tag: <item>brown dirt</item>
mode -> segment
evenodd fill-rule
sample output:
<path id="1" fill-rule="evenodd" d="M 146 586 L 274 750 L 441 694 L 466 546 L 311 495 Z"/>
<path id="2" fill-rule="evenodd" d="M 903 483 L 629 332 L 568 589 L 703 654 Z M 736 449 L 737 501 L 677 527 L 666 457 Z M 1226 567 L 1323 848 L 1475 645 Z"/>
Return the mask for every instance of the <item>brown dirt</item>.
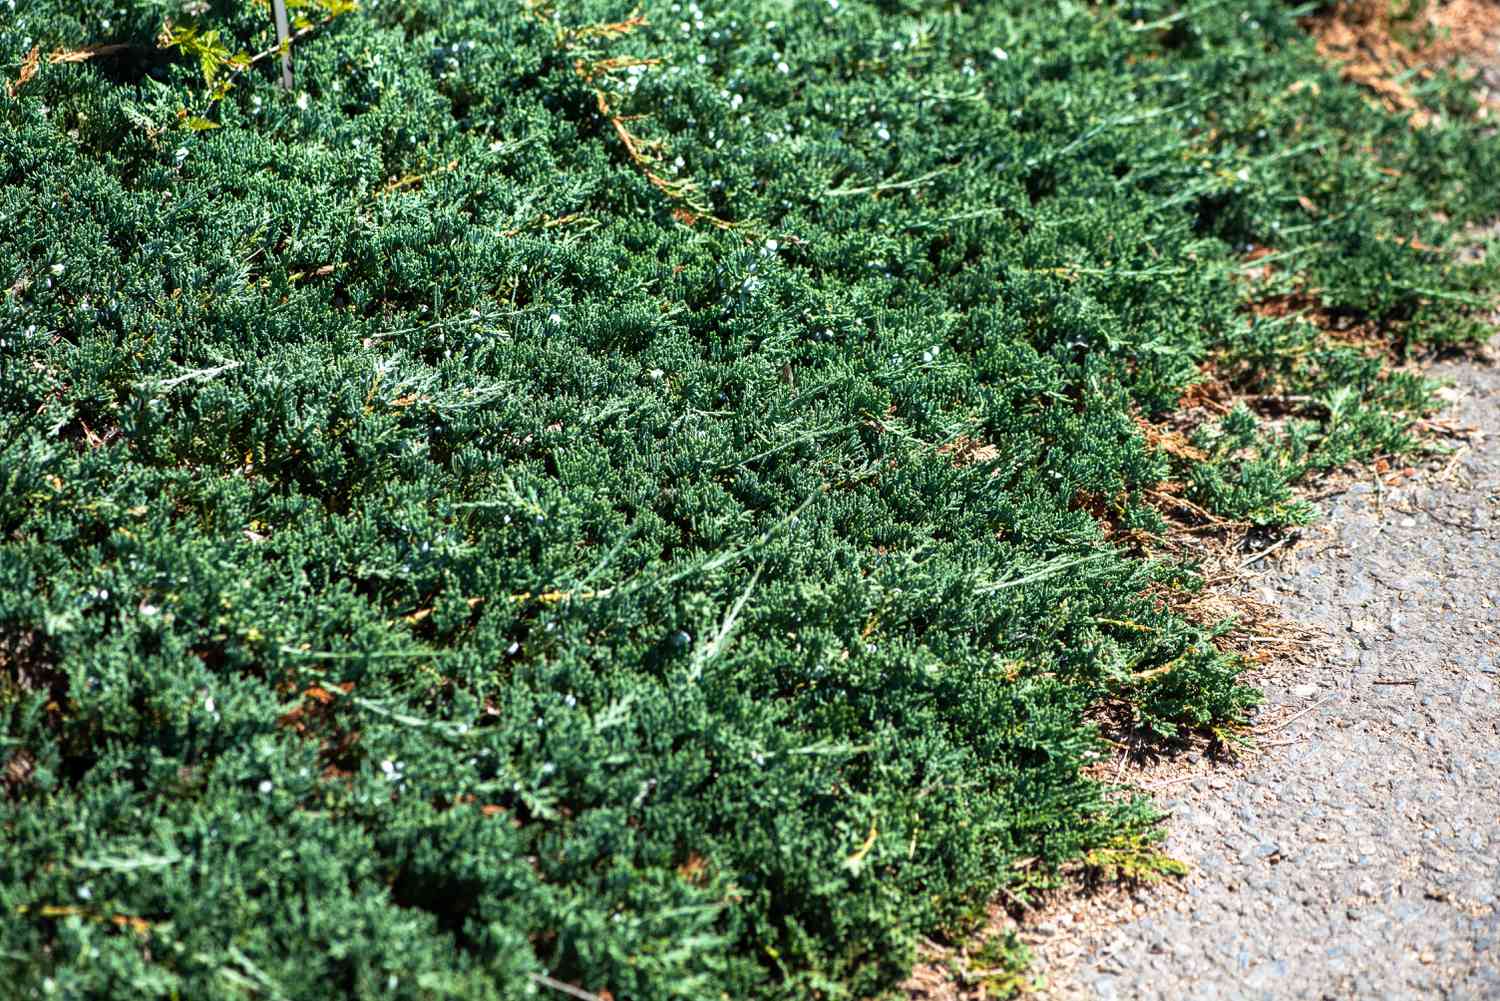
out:
<path id="1" fill-rule="evenodd" d="M 1481 67 L 1500 62 L 1500 0 L 1414 0 L 1405 6 L 1386 0 L 1339 0 L 1304 21 L 1321 54 L 1340 65 L 1343 77 L 1370 90 L 1391 112 L 1411 112 L 1414 127 L 1426 125 L 1432 114 L 1420 105 L 1403 78 L 1413 74 L 1429 80 L 1438 65 L 1464 63 Z M 1493 116 L 1500 108 L 1500 94 L 1482 86 L 1477 92 L 1486 112 Z"/>

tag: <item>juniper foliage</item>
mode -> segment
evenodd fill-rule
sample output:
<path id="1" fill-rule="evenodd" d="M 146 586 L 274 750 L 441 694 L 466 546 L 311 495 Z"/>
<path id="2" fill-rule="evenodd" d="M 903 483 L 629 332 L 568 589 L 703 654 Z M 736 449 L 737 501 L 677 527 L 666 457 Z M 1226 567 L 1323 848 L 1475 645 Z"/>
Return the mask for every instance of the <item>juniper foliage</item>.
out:
<path id="1" fill-rule="evenodd" d="M 1289 8 L 1271 1 L 1111 7 L 913 0 L 732 0 L 710 5 L 602 0 L 367 0 L 295 41 L 297 91 L 280 92 L 272 59 L 221 75 L 274 43 L 264 8 L 241 2 L 17 0 L 0 38 L 0 558 L 0 712 L 5 716 L 0 975 L 21 997 L 516 998 L 541 990 L 539 975 L 623 999 L 871 997 L 900 982 L 919 933 L 959 932 L 999 890 L 1022 896 L 1090 852 L 1125 871 L 1155 832 L 1150 811 L 1083 776 L 1107 710 L 1149 738 L 1233 723 L 1253 699 L 1205 625 L 1177 618 L 1157 596 L 1196 585 L 1189 570 L 1115 549 L 1102 526 L 1159 528 L 1144 492 L 1176 477 L 1205 509 L 1270 525 L 1308 517 L 1288 488 L 1307 471 L 1402 447 L 1428 387 L 1297 318 L 1258 321 L 1245 309 L 1244 246 L 1271 246 L 1327 310 L 1370 319 L 1404 342 L 1460 340 L 1478 277 L 1423 249 L 1496 206 L 1497 144 L 1466 124 L 1462 90 L 1440 77 L 1422 93 L 1443 124 L 1412 130 L 1316 61 Z M 1273 428 L 1243 410 L 1198 433 L 1199 460 L 1154 450 L 1136 418 L 1165 418 L 1207 370 L 1318 402 Z M 212 33 L 218 77 L 182 42 Z"/>

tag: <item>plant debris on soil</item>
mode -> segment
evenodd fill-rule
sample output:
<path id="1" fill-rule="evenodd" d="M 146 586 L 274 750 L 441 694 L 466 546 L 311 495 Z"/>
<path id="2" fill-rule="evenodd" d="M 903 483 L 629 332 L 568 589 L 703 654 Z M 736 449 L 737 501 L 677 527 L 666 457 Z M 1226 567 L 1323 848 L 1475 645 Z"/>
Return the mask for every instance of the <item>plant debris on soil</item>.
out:
<path id="1" fill-rule="evenodd" d="M 1408 113 L 1414 126 L 1427 125 L 1438 110 L 1423 104 L 1418 91 L 1452 67 L 1467 79 L 1485 65 L 1494 63 L 1500 53 L 1500 3 L 1495 0 L 1413 0 L 1396 4 L 1383 0 L 1339 0 L 1320 9 L 1303 22 L 1316 39 L 1319 53 L 1339 64 L 1341 76 L 1373 92 L 1390 111 Z M 1482 103 L 1477 115 L 1492 122 L 1500 101 L 1484 88 L 1477 93 Z"/>
<path id="2" fill-rule="evenodd" d="M 1067 901 L 1011 935 L 1040 953 L 1051 998 L 1388 997 L 1489 998 L 1500 989 L 1492 942 L 1500 923 L 1500 824 L 1492 807 L 1500 790 L 1500 741 L 1493 710 L 1500 660 L 1500 455 L 1500 368 L 1482 355 L 1439 364 L 1433 373 L 1457 382 L 1444 396 L 1451 453 L 1420 462 L 1416 476 L 1365 475 L 1330 502 L 1329 518 L 1268 559 L 1237 584 L 1316 638 L 1296 653 L 1250 673 L 1268 692 L 1252 729 L 1256 744 L 1228 768 L 1185 758 L 1142 767 L 1136 781 L 1173 814 L 1166 849 L 1193 864 L 1193 875 L 1169 889 Z"/>
<path id="3" fill-rule="evenodd" d="M 0 979 L 21 995 L 78 997 L 865 998 L 898 991 L 924 949 L 961 947 L 967 977 L 994 994 L 1025 988 L 1023 943 L 985 932 L 991 906 L 1026 907 L 1071 878 L 1133 883 L 1174 874 L 1154 806 L 1117 788 L 1116 754 L 1235 739 L 1258 695 L 1240 679 L 1254 644 L 1210 601 L 1190 537 L 1232 539 L 1245 560 L 1317 514 L 1295 486 L 1357 462 L 1396 461 L 1415 450 L 1434 386 L 1394 362 L 1416 350 L 1473 343 L 1499 264 L 1457 262 L 1446 250 L 1468 223 L 1500 213 L 1500 148 L 1459 74 L 1432 73 L 1384 105 L 1323 56 L 1284 3 L 1069 5 L 908 0 L 649 0 L 307 0 L 284 53 L 263 3 L 31 0 L 0 21 L 0 833 Z"/>

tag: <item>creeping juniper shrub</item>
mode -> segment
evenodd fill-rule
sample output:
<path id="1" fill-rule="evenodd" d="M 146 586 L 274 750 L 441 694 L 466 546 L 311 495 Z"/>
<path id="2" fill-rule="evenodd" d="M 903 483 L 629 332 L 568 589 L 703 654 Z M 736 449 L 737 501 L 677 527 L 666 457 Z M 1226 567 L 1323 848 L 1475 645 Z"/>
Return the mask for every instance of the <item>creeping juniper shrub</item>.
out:
<path id="1" fill-rule="evenodd" d="M 919 934 L 960 933 L 999 890 L 1021 898 L 1071 861 L 1153 873 L 1153 817 L 1081 774 L 1102 746 L 1091 719 L 1108 710 L 1157 738 L 1233 723 L 1253 699 L 1205 626 L 1177 618 L 1149 595 L 1196 584 L 1184 569 L 1115 551 L 1097 518 L 1148 530 L 1160 524 L 1144 493 L 1172 477 L 1208 510 L 1265 525 L 1307 518 L 1288 488 L 1308 471 L 1399 448 L 1428 388 L 1306 321 L 1254 319 L 1249 297 L 1294 292 L 1381 326 L 1393 343 L 1464 339 L 1478 278 L 1423 248 L 1497 207 L 1497 144 L 1464 123 L 1458 92 L 1440 78 L 1424 94 L 1442 123 L 1414 131 L 1316 61 L 1287 8 L 1274 2 L 1037 11 L 1035 5 L 736 0 L 722 4 L 380 0 L 308 8 L 317 28 L 294 42 L 295 90 L 275 87 L 271 26 L 256 4 L 16 0 L 0 38 L 0 712 L 4 712 L 0 975 L 20 997 L 520 997 L 562 982 L 622 999 L 868 997 L 900 982 Z M 1196 380 L 1236 370 L 1313 403 L 1274 428 L 1241 411 L 1197 432 L 1197 460 L 1153 450 L 1137 419 L 1164 419 Z M 1280 278 L 1247 285 L 1246 245 L 1272 248 Z"/>

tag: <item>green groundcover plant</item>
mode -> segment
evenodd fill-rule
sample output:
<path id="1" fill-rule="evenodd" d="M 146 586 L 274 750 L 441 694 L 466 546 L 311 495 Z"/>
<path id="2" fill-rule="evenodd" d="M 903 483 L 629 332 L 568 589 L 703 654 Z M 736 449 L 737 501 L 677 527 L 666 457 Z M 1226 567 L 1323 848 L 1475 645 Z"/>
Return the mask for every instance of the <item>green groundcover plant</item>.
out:
<path id="1" fill-rule="evenodd" d="M 243 0 L 5 0 L 0 16 L 0 977 L 6 997 L 516 998 L 572 988 L 624 999 L 864 998 L 890 992 L 910 968 L 919 935 L 960 935 L 1002 890 L 1018 900 L 1076 860 L 1151 851 L 1154 816 L 1085 776 L 1106 716 L 1153 740 L 1233 726 L 1253 699 L 1207 625 L 1183 620 L 1163 597 L 1197 586 L 1189 569 L 1112 543 L 1162 529 L 1147 494 L 1169 480 L 1197 508 L 1263 527 L 1306 520 L 1289 487 L 1309 471 L 1404 448 L 1429 387 L 1306 319 L 1245 308 L 1252 295 L 1297 295 L 1401 345 L 1465 340 L 1481 277 L 1433 251 L 1468 221 L 1500 210 L 1500 152 L 1454 80 L 1421 83 L 1428 128 L 1382 111 L 1315 58 L 1289 6 L 1269 1 L 1103 5 L 907 0 L 647 0 L 373 0 L 293 4 L 295 86 L 283 91 L 269 9 Z M 1238 390 L 1305 401 L 1272 423 L 1241 406 L 1168 455 L 1141 424 L 1168 419 L 1195 382 L 1239 371 Z"/>

